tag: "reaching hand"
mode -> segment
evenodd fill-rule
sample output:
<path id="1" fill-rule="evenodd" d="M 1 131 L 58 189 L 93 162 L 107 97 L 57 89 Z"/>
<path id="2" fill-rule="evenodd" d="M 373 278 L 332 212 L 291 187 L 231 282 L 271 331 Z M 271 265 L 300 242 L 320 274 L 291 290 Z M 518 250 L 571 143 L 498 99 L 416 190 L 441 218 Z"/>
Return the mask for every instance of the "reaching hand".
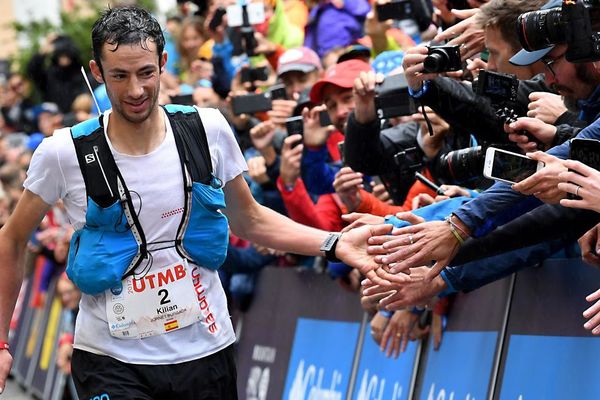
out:
<path id="1" fill-rule="evenodd" d="M 367 252 L 367 241 L 374 236 L 376 237 L 389 234 L 392 228 L 392 225 L 367 225 L 356 228 L 344 233 L 339 240 L 336 249 L 336 256 L 341 260 L 348 265 L 358 269 L 364 275 L 376 284 L 386 282 L 382 280 L 376 275 L 376 270 L 381 267 L 375 260 L 375 256 Z M 409 276 L 405 274 L 396 274 L 396 279 L 398 282 L 411 280 Z"/>
<path id="2" fill-rule="evenodd" d="M 453 10 L 452 13 L 456 18 L 463 20 L 442 32 L 435 37 L 433 41 L 440 42 L 448 40 L 447 45 L 461 45 L 461 55 L 464 60 L 484 50 L 485 46 L 485 40 L 484 29 L 478 25 L 476 13 L 480 10 L 474 9 L 466 10 Z"/>
<path id="3" fill-rule="evenodd" d="M 361 72 L 354 82 L 353 90 L 355 105 L 354 113 L 357 122 L 361 124 L 367 124 L 373 121 L 377 118 L 374 101 L 375 95 L 375 86 L 383 81 L 383 75 L 377 74 L 373 71 L 366 72 Z"/>
<path id="4" fill-rule="evenodd" d="M 326 141 L 333 130 L 333 126 L 321 127 L 320 123 L 319 112 L 327 110 L 326 105 L 320 105 L 309 110 L 308 108 L 304 108 L 302 112 L 304 127 L 304 145 L 318 147 L 325 145 Z"/>
<path id="5" fill-rule="evenodd" d="M 541 161 L 545 163 L 544 168 L 520 182 L 513 185 L 513 189 L 518 191 L 526 195 L 534 195 L 545 203 L 556 204 L 565 197 L 565 192 L 558 189 L 559 178 L 559 174 L 567 170 L 564 165 L 564 161 L 548 154 L 539 151 L 534 153 L 529 153 L 526 155 L 536 161 Z"/>
<path id="6" fill-rule="evenodd" d="M 343 167 L 335 176 L 333 184 L 335 191 L 348 210 L 348 212 L 352 212 L 357 209 L 361 202 L 360 190 L 364 188 L 363 181 L 363 174 L 355 172 L 349 167 Z"/>
<path id="7" fill-rule="evenodd" d="M 591 330 L 592 335 L 600 335 L 600 289 L 595 292 L 587 296 L 586 299 L 589 302 L 595 302 L 593 305 L 583 312 L 583 317 L 589 320 L 584 324 L 584 329 Z"/>
<path id="8" fill-rule="evenodd" d="M 251 158 L 247 161 L 248 167 L 248 173 L 251 179 L 257 183 L 262 185 L 266 183 L 270 180 L 267 174 L 265 159 L 261 155 L 256 157 Z"/>
<path id="9" fill-rule="evenodd" d="M 363 282 L 364 289 L 363 294 L 364 301 L 372 301 L 377 300 L 382 308 L 393 311 L 403 308 L 426 304 L 430 303 L 433 297 L 446 289 L 447 285 L 440 276 L 436 276 L 431 282 L 427 282 L 425 279 L 430 270 L 428 267 L 419 267 L 410 269 L 410 280 L 403 283 L 391 283 L 384 285 L 376 285 L 368 279 Z"/>
<path id="10" fill-rule="evenodd" d="M 373 317 L 370 323 L 370 331 L 371 335 L 376 343 L 380 345 L 383 334 L 386 327 L 390 319 L 386 316 L 381 313 L 377 312 Z"/>
<path id="11" fill-rule="evenodd" d="M 434 349 L 436 352 L 440 348 L 442 340 L 443 334 L 443 317 L 435 313 L 434 312 L 432 316 L 431 329 L 433 336 Z"/>
<path id="12" fill-rule="evenodd" d="M 581 249 L 582 257 L 583 261 L 593 266 L 600 267 L 600 223 L 592 228 L 581 237 L 578 241 Z"/>
<path id="13" fill-rule="evenodd" d="M 417 322 L 419 317 L 408 310 L 402 309 L 394 313 L 386 327 L 381 340 L 380 349 L 382 352 L 386 352 L 386 356 L 397 358 L 399 354 L 405 352 L 408 344 L 410 333 Z"/>
<path id="14" fill-rule="evenodd" d="M 429 107 L 424 108 L 419 107 L 419 112 L 414 114 L 411 116 L 412 120 L 419 123 L 420 127 L 420 134 L 423 141 L 422 147 L 425 154 L 429 159 L 434 158 L 443 147 L 445 137 L 450 131 L 450 125 Z M 424 110 L 430 122 L 433 132 L 429 132 L 429 129 L 422 111 Z"/>
<path id="15" fill-rule="evenodd" d="M 295 108 L 297 106 L 297 102 L 294 100 L 277 99 L 272 101 L 272 110 L 268 111 L 267 113 L 270 119 L 274 124 L 279 126 L 282 130 L 285 128 L 286 119 L 292 116 Z"/>
<path id="16" fill-rule="evenodd" d="M 285 186 L 292 186 L 295 184 L 301 173 L 301 166 L 303 146 L 302 144 L 293 145 L 302 141 L 302 135 L 296 134 L 287 137 L 284 141 L 281 153 L 280 176 Z"/>
<path id="17" fill-rule="evenodd" d="M 275 135 L 275 126 L 272 121 L 268 120 L 260 123 L 252 128 L 250 131 L 250 137 L 254 146 L 258 151 L 262 151 L 272 146 L 273 139 Z"/>
<path id="18" fill-rule="evenodd" d="M 424 66 L 423 62 L 427 56 L 428 52 L 428 48 L 425 46 L 417 46 L 406 51 L 403 60 L 403 66 L 406 80 L 409 87 L 415 91 L 419 91 L 422 87 L 424 81 L 436 78 L 440 74 L 432 73 L 424 73 Z"/>
<path id="19" fill-rule="evenodd" d="M 530 140 L 530 138 L 523 134 L 523 131 L 526 131 L 548 147 L 553 143 L 557 130 L 555 126 L 546 123 L 536 118 L 522 117 L 516 121 L 505 126 L 505 131 L 509 134 L 508 138 L 519 146 L 524 152 L 531 152 L 536 150 L 540 150 L 537 143 Z"/>
<path id="20" fill-rule="evenodd" d="M 578 161 L 570 160 L 563 161 L 563 166 L 573 171 L 563 172 L 558 175 L 558 179 L 562 182 L 558 184 L 558 189 L 565 192 L 573 194 L 580 197 L 580 200 L 562 199 L 560 202 L 561 206 L 587 209 L 600 212 L 600 171 L 590 167 Z"/>
<path id="21" fill-rule="evenodd" d="M 368 225 L 380 225 L 386 223 L 383 217 L 362 213 L 353 213 L 349 214 L 342 215 L 342 219 L 350 224 L 344 228 L 341 232 L 346 232 L 350 230 L 361 226 Z"/>
<path id="22" fill-rule="evenodd" d="M 528 106 L 529 110 L 527 114 L 528 117 L 535 118 L 549 124 L 554 125 L 559 116 L 568 111 L 561 96 L 559 95 L 547 92 L 532 92 L 529 96 L 530 102 Z"/>
<path id="23" fill-rule="evenodd" d="M 453 185 L 441 185 L 440 188 L 443 194 L 439 195 L 435 197 L 435 203 L 443 201 L 449 198 L 460 197 L 471 197 L 471 193 L 467 190 L 459 186 Z"/>
<path id="24" fill-rule="evenodd" d="M 396 274 L 408 270 L 413 267 L 427 265 L 436 261 L 426 278 L 430 281 L 441 272 L 455 256 L 460 245 L 450 228 L 450 224 L 442 221 L 433 221 L 401 228 L 393 231 L 392 235 L 373 237 L 369 239 L 369 253 L 374 254 L 381 254 L 382 250 L 388 254 L 375 256 L 375 262 L 390 266 L 389 271 L 381 267 L 376 273 L 383 281 L 396 282 Z M 467 233 L 466 227 L 462 229 Z M 459 221 L 455 217 L 453 221 Z"/>

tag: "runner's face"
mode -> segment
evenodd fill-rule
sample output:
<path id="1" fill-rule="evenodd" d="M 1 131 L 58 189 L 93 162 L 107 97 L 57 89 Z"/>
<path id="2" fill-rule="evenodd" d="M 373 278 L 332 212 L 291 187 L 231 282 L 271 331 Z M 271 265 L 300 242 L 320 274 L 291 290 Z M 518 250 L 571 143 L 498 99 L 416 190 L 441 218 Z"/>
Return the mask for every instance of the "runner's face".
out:
<path id="1" fill-rule="evenodd" d="M 108 95 L 114 112 L 131 123 L 143 123 L 157 107 L 160 84 L 160 73 L 166 61 L 166 52 L 161 58 L 161 66 L 159 67 L 156 44 L 148 39 L 143 47 L 136 43 L 119 45 L 115 51 L 115 46 L 105 43 L 102 50 L 102 65 L 104 74 L 100 77 L 105 82 Z M 94 68 L 95 62 L 91 61 L 93 75 L 98 79 L 99 68 Z"/>

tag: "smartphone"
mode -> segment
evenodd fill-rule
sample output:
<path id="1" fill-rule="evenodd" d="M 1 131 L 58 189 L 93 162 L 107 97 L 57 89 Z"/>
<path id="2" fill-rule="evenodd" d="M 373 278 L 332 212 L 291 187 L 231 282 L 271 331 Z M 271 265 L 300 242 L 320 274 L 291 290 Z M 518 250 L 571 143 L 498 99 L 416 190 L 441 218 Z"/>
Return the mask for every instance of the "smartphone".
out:
<path id="1" fill-rule="evenodd" d="M 486 152 L 483 175 L 487 178 L 501 181 L 513 184 L 521 181 L 532 175 L 544 167 L 545 163 L 533 160 L 524 155 L 492 147 L 489 147 Z"/>
<path id="2" fill-rule="evenodd" d="M 286 118 L 286 128 L 288 136 L 296 134 L 303 135 L 304 133 L 304 122 L 302 116 L 298 116 L 294 117 Z M 293 148 L 300 144 L 303 140 L 299 140 L 291 145 L 291 148 Z"/>
<path id="3" fill-rule="evenodd" d="M 286 89 L 284 84 L 277 84 L 272 86 L 269 90 L 271 94 L 271 99 L 274 100 L 286 100 L 287 98 L 287 94 Z"/>
<path id="4" fill-rule="evenodd" d="M 320 126 L 322 127 L 326 127 L 332 125 L 332 122 L 330 118 L 329 114 L 327 110 L 324 110 L 319 113 L 319 118 Z"/>
<path id="5" fill-rule="evenodd" d="M 211 20 L 209 24 L 209 29 L 214 32 L 222 23 L 224 15 L 226 14 L 226 9 L 222 7 L 218 7 L 215 11 Z"/>
<path id="6" fill-rule="evenodd" d="M 267 67 L 257 67 L 255 68 L 251 67 L 246 68 L 241 68 L 241 82 L 267 81 L 269 77 L 269 71 Z"/>
<path id="7" fill-rule="evenodd" d="M 345 159 L 344 147 L 345 141 L 341 141 L 337 143 L 337 146 L 340 154 L 340 158 L 342 165 L 342 166 L 346 166 Z"/>
<path id="8" fill-rule="evenodd" d="M 246 114 L 252 114 L 260 112 L 264 112 L 268 111 L 272 109 L 272 104 L 271 100 L 270 93 L 266 93 L 256 94 L 251 94 L 240 96 L 236 96 L 232 98 L 232 110 L 235 115 Z"/>
<path id="9" fill-rule="evenodd" d="M 593 139 L 587 139 L 573 138 L 570 143 L 570 147 L 569 158 L 573 160 L 579 161 L 588 166 L 595 169 L 600 170 L 600 141 Z M 581 198 L 571 193 L 567 193 L 567 198 L 580 200 Z"/>
<path id="10" fill-rule="evenodd" d="M 380 4 L 376 4 L 376 9 L 377 13 L 378 21 L 382 22 L 390 19 L 395 20 L 402 20 L 412 18 L 413 14 L 411 0 L 400 0 L 398 1 L 392 1 L 388 3 Z"/>

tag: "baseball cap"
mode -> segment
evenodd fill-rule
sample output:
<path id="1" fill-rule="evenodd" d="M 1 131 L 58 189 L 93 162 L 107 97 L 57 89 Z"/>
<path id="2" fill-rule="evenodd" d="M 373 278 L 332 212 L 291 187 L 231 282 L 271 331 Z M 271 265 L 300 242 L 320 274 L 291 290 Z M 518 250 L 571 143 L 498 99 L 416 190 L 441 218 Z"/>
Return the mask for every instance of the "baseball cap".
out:
<path id="1" fill-rule="evenodd" d="M 58 107 L 55 103 L 49 102 L 44 102 L 33 107 L 33 118 L 38 119 L 41 114 L 44 113 L 49 113 L 53 115 L 59 114 L 60 112 L 59 108 Z"/>
<path id="2" fill-rule="evenodd" d="M 355 44 L 347 47 L 343 53 L 338 57 L 337 64 L 351 59 L 364 59 L 369 60 L 371 56 L 371 49 L 365 45 L 359 44 Z"/>
<path id="3" fill-rule="evenodd" d="M 555 46 L 553 45 L 543 49 L 530 52 L 524 49 L 521 50 L 510 59 L 509 62 L 514 65 L 519 66 L 525 66 L 530 65 L 542 59 L 546 55 L 553 50 Z M 545 5 L 540 8 L 540 10 L 544 10 L 559 7 L 562 5 L 562 0 L 549 0 Z"/>
<path id="4" fill-rule="evenodd" d="M 322 92 L 325 85 L 332 84 L 341 88 L 348 89 L 353 87 L 355 79 L 359 76 L 360 72 L 367 72 L 371 70 L 371 66 L 362 60 L 352 59 L 332 66 L 325 72 L 325 77 L 314 84 L 310 92 L 310 98 L 313 103 L 318 104 L 322 102 Z"/>
<path id="5" fill-rule="evenodd" d="M 286 72 L 297 71 L 307 73 L 317 70 L 322 71 L 322 65 L 319 56 L 312 49 L 305 47 L 300 47 L 298 48 L 293 48 L 286 51 L 279 57 L 278 62 L 277 75 L 280 76 Z"/>

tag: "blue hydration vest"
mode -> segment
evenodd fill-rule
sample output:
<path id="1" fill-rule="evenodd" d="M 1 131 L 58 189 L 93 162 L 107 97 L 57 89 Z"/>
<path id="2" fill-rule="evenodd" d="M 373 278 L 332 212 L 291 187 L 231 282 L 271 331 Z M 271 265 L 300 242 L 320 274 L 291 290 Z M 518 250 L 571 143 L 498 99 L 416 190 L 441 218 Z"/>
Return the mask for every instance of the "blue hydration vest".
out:
<path id="1" fill-rule="evenodd" d="M 84 227 L 75 232 L 71 240 L 67 268 L 67 275 L 84 293 L 94 295 L 119 285 L 121 280 L 131 275 L 140 274 L 135 270 L 144 262 L 150 266 L 152 256 L 126 184 L 117 166 L 106 139 L 101 116 L 73 126 L 71 132 L 79 164 L 85 183 L 87 198 L 86 222 Z M 226 206 L 221 181 L 213 175 L 211 159 L 204 127 L 196 109 L 190 106 L 168 105 L 164 107 L 171 124 L 181 164 L 185 198 L 183 215 L 174 240 L 170 241 L 180 256 L 197 265 L 215 270 L 221 266 L 226 256 L 228 241 L 228 220 L 219 210 Z"/>

